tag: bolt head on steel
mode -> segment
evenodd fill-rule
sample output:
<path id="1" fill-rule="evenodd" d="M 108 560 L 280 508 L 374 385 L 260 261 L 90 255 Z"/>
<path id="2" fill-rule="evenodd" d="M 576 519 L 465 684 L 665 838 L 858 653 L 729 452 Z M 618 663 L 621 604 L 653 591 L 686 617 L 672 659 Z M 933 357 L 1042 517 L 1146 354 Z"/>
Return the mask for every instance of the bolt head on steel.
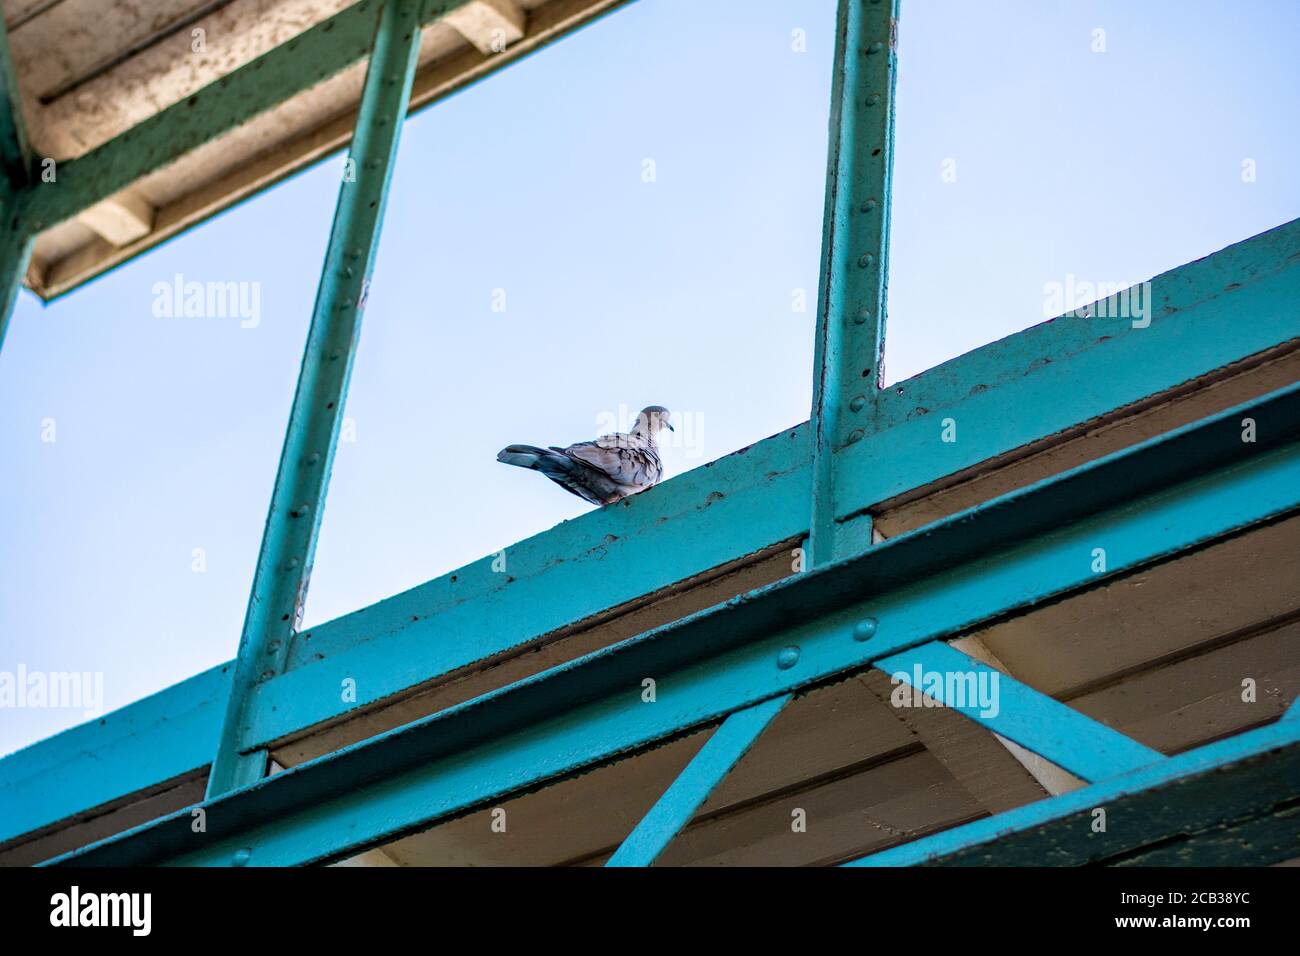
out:
<path id="1" fill-rule="evenodd" d="M 796 646 L 788 646 L 780 651 L 778 655 L 777 662 L 778 667 L 783 670 L 789 669 L 797 663 L 800 655 L 800 649 Z"/>
<path id="2" fill-rule="evenodd" d="M 865 618 L 856 625 L 854 629 L 854 639 L 861 642 L 866 641 L 873 637 L 877 631 L 877 621 L 873 618 Z"/>

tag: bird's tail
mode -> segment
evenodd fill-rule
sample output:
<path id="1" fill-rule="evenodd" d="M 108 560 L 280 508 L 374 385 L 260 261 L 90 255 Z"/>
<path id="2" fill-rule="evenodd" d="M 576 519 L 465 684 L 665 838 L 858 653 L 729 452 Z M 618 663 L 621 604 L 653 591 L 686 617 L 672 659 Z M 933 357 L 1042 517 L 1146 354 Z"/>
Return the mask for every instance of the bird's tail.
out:
<path id="1" fill-rule="evenodd" d="M 510 445 L 500 451 L 497 456 L 498 462 L 539 471 L 551 478 L 559 478 L 569 475 L 574 464 L 567 457 L 551 450 L 528 445 Z"/>

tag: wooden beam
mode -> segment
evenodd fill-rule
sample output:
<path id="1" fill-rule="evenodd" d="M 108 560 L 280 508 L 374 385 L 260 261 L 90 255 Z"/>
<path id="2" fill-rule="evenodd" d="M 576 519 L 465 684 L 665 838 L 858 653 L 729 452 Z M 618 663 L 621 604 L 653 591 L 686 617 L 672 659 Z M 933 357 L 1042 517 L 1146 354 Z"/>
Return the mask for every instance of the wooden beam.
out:
<path id="1" fill-rule="evenodd" d="M 77 219 L 114 246 L 123 246 L 148 234 L 153 226 L 155 211 L 146 199 L 136 190 L 126 190 L 85 210 Z"/>
<path id="2" fill-rule="evenodd" d="M 909 681 L 915 691 L 924 691 L 945 705 L 1043 755 L 1090 782 L 1107 779 L 1165 759 L 1162 754 L 1067 706 L 979 662 L 939 639 L 875 661 L 874 666 Z M 937 678 L 935 689 L 931 687 L 930 678 Z M 971 691 L 977 686 L 988 694 Z"/>
<path id="3" fill-rule="evenodd" d="M 444 19 L 483 54 L 488 55 L 504 52 L 510 44 L 522 39 L 526 31 L 527 13 L 512 0 L 476 0 L 448 13 Z"/>
<path id="4" fill-rule="evenodd" d="M 122 248 L 95 240 L 73 251 L 60 250 L 57 255 L 43 255 L 42 242 L 37 243 L 35 254 L 43 260 L 41 273 L 27 282 L 35 293 L 48 302 L 74 289 L 90 279 L 205 221 L 214 214 L 267 188 L 348 144 L 356 120 L 356 103 L 320 122 L 295 131 L 228 172 L 221 172 L 215 179 L 197 178 L 187 171 L 188 156 L 167 170 L 148 174 L 164 179 L 169 193 L 177 197 L 159 206 L 152 232 Z M 458 46 L 456 52 L 423 64 L 417 75 L 411 98 L 412 113 L 474 83 L 625 4 L 631 0 L 551 0 L 528 13 L 527 34 L 501 54 L 486 57 L 471 46 Z M 254 123 L 279 116 L 280 107 L 275 107 Z M 325 84 L 347 77 L 344 73 Z"/>
<path id="5" fill-rule="evenodd" d="M 1300 784 L 1300 724 L 1282 721 L 1188 751 L 1111 780 L 866 856 L 846 865 L 855 866 L 968 865 L 1027 866 L 1121 863 L 1144 865 L 1268 865 L 1296 856 L 1296 822 L 1290 805 Z M 1227 860 L 1207 838 L 1241 827 L 1256 829 L 1262 821 L 1281 829 L 1238 844 Z M 1105 809 L 1108 826 L 1096 829 L 1097 810 Z"/>
<path id="6" fill-rule="evenodd" d="M 1085 785 L 1084 781 L 1066 771 L 1049 760 L 994 732 L 993 736 L 1025 770 L 1048 795 L 1055 796 L 1078 789 Z M 951 646 L 1011 677 L 1015 676 L 1007 666 L 999 659 L 976 637 L 967 637 L 951 642 Z"/>
<path id="7" fill-rule="evenodd" d="M 967 793 L 987 812 L 996 813 L 1015 808 L 1046 796 L 1047 792 L 1024 767 L 989 732 L 950 709 L 943 707 L 894 707 L 891 702 L 894 685 L 888 675 L 877 669 L 861 676 L 859 680 L 886 711 L 907 728 Z"/>

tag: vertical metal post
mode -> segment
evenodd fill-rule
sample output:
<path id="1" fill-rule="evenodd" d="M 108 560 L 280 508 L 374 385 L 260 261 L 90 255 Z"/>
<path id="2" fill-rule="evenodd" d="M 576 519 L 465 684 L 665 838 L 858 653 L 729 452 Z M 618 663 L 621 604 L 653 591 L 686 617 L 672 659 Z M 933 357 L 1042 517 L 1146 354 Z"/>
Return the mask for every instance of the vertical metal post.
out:
<path id="1" fill-rule="evenodd" d="M 824 563 L 871 545 L 871 521 L 866 515 L 844 528 L 837 527 L 834 491 L 838 448 L 862 439 L 873 422 L 880 381 L 886 289 L 895 74 L 895 32 L 899 0 L 839 0 L 830 121 L 812 420 L 814 436 L 814 479 L 807 566 Z M 610 866 L 648 866 L 788 700 L 786 696 L 731 714 L 609 861 Z"/>
<path id="2" fill-rule="evenodd" d="M 244 752 L 248 720 L 258 684 L 282 672 L 304 602 L 349 379 L 400 134 L 408 107 L 418 56 L 422 0 L 387 0 L 380 14 L 355 129 L 339 197 L 240 642 L 225 721 L 208 782 L 209 799 L 262 777 L 267 757 L 264 751 Z"/>
<path id="3" fill-rule="evenodd" d="M 12 208 L 12 203 L 0 187 L 0 288 L 0 347 L 2 349 L 11 314 L 28 265 L 33 244 L 33 237 L 18 228 Z"/>
<path id="4" fill-rule="evenodd" d="M 29 142 L 25 127 L 20 95 L 10 53 L 6 26 L 0 16 L 0 171 L 16 189 L 25 186 L 30 179 L 31 156 Z"/>
<path id="5" fill-rule="evenodd" d="M 840 0 L 831 105 L 827 186 L 824 217 L 812 418 L 814 441 L 814 479 L 810 541 L 811 562 L 818 565 L 861 549 L 871 543 L 871 521 L 865 515 L 843 526 L 837 525 L 835 497 L 838 451 L 862 439 L 873 429 L 881 378 L 885 320 L 896 63 L 896 29 L 899 0 Z"/>
<path id="6" fill-rule="evenodd" d="M 0 348 L 3 343 L 10 316 L 29 260 L 34 238 L 20 223 L 17 208 L 22 192 L 29 184 L 31 175 L 31 154 L 22 111 L 21 98 L 11 60 L 4 18 L 0 15 Z"/>

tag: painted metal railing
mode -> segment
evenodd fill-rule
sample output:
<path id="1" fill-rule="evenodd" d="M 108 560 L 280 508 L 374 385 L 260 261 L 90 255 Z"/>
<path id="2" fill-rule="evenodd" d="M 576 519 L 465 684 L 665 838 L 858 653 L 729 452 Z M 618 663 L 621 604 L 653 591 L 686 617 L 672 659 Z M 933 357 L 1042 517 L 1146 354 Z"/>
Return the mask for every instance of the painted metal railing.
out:
<path id="1" fill-rule="evenodd" d="M 741 722 L 762 725 L 777 701 L 874 667 L 892 670 L 919 661 L 944 669 L 977 667 L 941 642 L 1048 600 L 1058 599 L 1300 511 L 1300 385 L 1296 385 L 833 562 L 628 640 L 69 855 L 60 861 L 87 865 L 160 863 L 280 865 L 327 862 L 709 725 L 768 702 Z M 1049 697 L 1004 677 L 1004 711 L 989 727 L 1090 780 L 1109 780 L 1168 760 Z M 745 727 L 699 753 L 619 861 L 648 862 L 745 748 Z M 1287 721 L 1267 738 L 1273 748 L 1300 748 L 1300 721 Z M 1105 573 L 1094 571 L 1093 548 L 1104 540 L 1110 559 Z M 1241 418 L 1259 422 L 1260 441 L 1241 442 Z M 642 701 L 642 679 L 656 679 L 656 701 Z M 192 832 L 193 809 L 205 810 L 207 832 Z M 1226 752 L 1220 770 L 1249 749 Z"/>
<path id="2" fill-rule="evenodd" d="M 610 862 L 623 866 L 651 863 L 791 696 L 868 669 L 979 669 L 944 641 L 973 627 L 1291 513 L 1300 507 L 1300 409 L 1295 388 L 1282 391 L 885 542 L 872 545 L 872 508 L 1194 382 L 1294 346 L 1300 334 L 1300 222 L 1287 225 L 1153 281 L 1154 321 L 1139 329 L 1124 319 L 1058 320 L 995 343 L 885 390 L 878 387 L 885 316 L 896 0 L 841 0 L 838 23 L 814 403 L 811 423 L 511 548 L 511 582 L 479 563 L 301 635 L 292 630 L 312 550 L 391 163 L 408 96 L 418 29 L 459 3 L 365 0 L 62 169 L 57 191 L 10 177 L 0 184 L 0 306 L 12 301 L 35 234 L 375 50 L 353 147 L 359 181 L 343 186 L 238 658 L 231 664 L 0 762 L 0 841 L 212 765 L 206 833 L 192 832 L 192 807 L 77 852 L 64 862 L 301 863 L 328 861 L 661 741 L 721 722 L 719 729 Z M 260 778 L 267 747 L 437 677 L 506 653 L 600 612 L 764 549 L 810 538 L 810 571 L 279 774 Z M 1278 756 L 1278 786 L 1295 788 L 1298 719 L 1167 758 L 1004 676 L 1008 708 L 988 727 L 1092 782 L 1089 787 L 868 858 L 881 863 L 980 858 L 990 835 L 1021 834 L 1026 853 L 1044 831 L 1067 833 L 1088 799 L 1145 801 L 1172 782 L 1207 772 L 1256 774 L 1260 755 Z M 21 137 L 16 112 L 0 105 L 17 132 L 0 131 L 0 156 L 11 169 Z M 1067 841 L 1072 860 L 1125 850 L 1112 841 Z M 1100 533 L 1113 557 L 1103 578 L 1085 560 Z M 1247 414 L 1265 423 L 1255 444 L 1240 442 L 1238 421 Z M 357 701 L 318 691 L 362 674 Z M 640 680 L 653 674 L 660 687 L 655 705 L 640 702 Z M 97 778 L 87 780 L 74 756 L 98 751 Z M 941 419 L 960 421 L 962 441 L 940 441 Z"/>

